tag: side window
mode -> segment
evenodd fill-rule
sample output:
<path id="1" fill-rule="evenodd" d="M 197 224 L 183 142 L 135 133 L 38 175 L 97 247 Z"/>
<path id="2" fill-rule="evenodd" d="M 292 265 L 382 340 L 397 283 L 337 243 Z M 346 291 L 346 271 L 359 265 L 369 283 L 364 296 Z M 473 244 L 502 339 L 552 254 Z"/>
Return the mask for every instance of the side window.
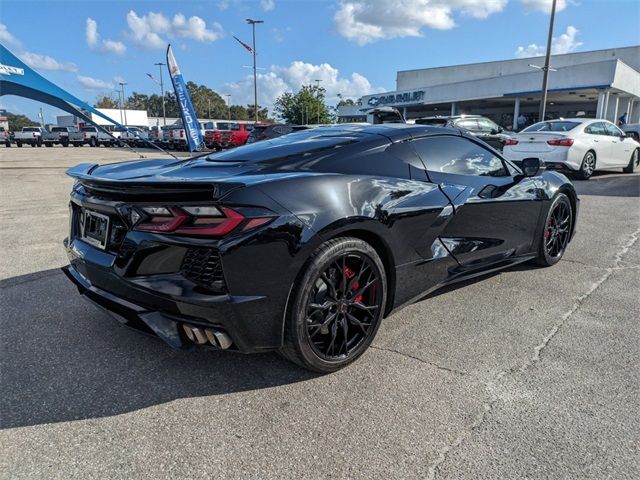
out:
<path id="1" fill-rule="evenodd" d="M 607 135 L 606 131 L 602 122 L 596 122 L 587 126 L 584 131 L 589 134 L 596 135 Z"/>
<path id="2" fill-rule="evenodd" d="M 604 125 L 607 133 L 608 135 L 616 137 L 622 137 L 626 135 L 616 126 L 610 123 L 605 123 Z"/>
<path id="3" fill-rule="evenodd" d="M 477 120 L 473 119 L 464 119 L 460 120 L 455 123 L 455 127 L 473 132 L 478 132 L 479 130 L 478 124 Z"/>
<path id="4" fill-rule="evenodd" d="M 493 153 L 470 140 L 463 137 L 445 136 L 436 136 L 429 138 L 419 139 L 413 142 L 415 149 L 426 166 L 430 176 L 434 182 L 444 181 L 446 175 L 483 176 L 501 177 L 510 175 L 503 161 Z"/>
<path id="5" fill-rule="evenodd" d="M 493 122 L 487 119 L 477 119 L 480 130 L 484 133 L 488 133 L 497 132 L 498 130 L 498 126 Z"/>

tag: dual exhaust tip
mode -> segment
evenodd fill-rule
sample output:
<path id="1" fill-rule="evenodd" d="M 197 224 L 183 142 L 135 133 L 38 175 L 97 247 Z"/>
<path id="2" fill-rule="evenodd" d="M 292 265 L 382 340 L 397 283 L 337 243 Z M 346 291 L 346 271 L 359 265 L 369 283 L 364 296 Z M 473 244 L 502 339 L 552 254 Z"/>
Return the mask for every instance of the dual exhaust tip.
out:
<path id="1" fill-rule="evenodd" d="M 201 345 L 209 343 L 215 347 L 226 350 L 231 346 L 233 342 L 228 334 L 220 330 L 209 328 L 205 328 L 197 327 L 186 324 L 182 324 L 182 327 L 189 340 L 197 344 Z"/>

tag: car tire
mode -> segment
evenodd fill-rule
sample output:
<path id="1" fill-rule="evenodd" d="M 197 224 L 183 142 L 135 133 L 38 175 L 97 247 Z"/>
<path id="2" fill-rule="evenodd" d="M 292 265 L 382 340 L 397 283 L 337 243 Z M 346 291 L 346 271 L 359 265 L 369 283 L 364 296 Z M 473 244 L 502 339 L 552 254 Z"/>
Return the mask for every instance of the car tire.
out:
<path id="1" fill-rule="evenodd" d="M 6 143 L 5 141 L 5 146 L 6 148 L 10 148 L 11 147 L 11 143 L 7 141 Z"/>
<path id="2" fill-rule="evenodd" d="M 580 168 L 577 173 L 577 178 L 581 180 L 588 180 L 593 174 L 595 170 L 596 164 L 596 157 L 594 152 L 590 150 L 584 156 Z"/>
<path id="3" fill-rule="evenodd" d="M 48 147 L 52 147 L 53 145 L 53 144 L 48 142 L 44 144 L 46 145 L 44 146 Z"/>
<path id="4" fill-rule="evenodd" d="M 574 222 L 574 212 L 569 198 L 563 193 L 559 193 L 554 198 L 547 212 L 543 229 L 536 261 L 539 265 L 546 266 L 551 266 L 559 262 L 562 257 L 571 238 Z"/>
<path id="5" fill-rule="evenodd" d="M 285 318 L 284 341 L 279 353 L 289 360 L 307 369 L 321 373 L 332 373 L 355 361 L 369 346 L 375 337 L 383 316 L 387 295 L 387 283 L 385 269 L 379 256 L 372 246 L 358 238 L 342 237 L 325 242 L 313 253 L 294 282 Z"/>
<path id="6" fill-rule="evenodd" d="M 640 149 L 635 149 L 630 159 L 629 163 L 627 167 L 623 168 L 623 172 L 626 173 L 634 173 L 635 169 L 640 165 Z"/>
<path id="7" fill-rule="evenodd" d="M 20 142 L 16 142 L 16 146 L 20 148 L 22 147 L 22 143 Z"/>
<path id="8" fill-rule="evenodd" d="M 95 147 L 98 145 L 96 145 L 97 143 L 95 137 L 91 137 L 89 141 L 89 146 L 91 147 Z"/>

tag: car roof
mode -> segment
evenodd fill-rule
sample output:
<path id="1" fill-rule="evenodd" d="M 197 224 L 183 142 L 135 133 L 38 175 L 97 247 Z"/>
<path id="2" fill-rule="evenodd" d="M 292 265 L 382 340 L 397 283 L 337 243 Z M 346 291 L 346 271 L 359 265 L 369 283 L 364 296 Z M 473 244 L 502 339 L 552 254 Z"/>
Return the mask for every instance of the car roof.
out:
<path id="1" fill-rule="evenodd" d="M 474 119 L 479 118 L 486 118 L 481 115 L 469 114 L 463 114 L 459 115 L 441 115 L 420 117 L 417 119 L 428 120 L 434 120 L 438 119 L 447 120 L 452 120 L 466 118 L 470 118 Z"/>

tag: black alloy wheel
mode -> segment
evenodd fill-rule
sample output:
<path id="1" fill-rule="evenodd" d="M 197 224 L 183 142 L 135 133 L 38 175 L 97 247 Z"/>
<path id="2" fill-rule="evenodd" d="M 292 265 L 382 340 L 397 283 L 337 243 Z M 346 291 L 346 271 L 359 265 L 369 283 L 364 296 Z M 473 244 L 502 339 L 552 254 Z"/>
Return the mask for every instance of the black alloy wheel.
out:
<path id="1" fill-rule="evenodd" d="M 565 251 L 570 239 L 573 227 L 573 216 L 572 207 L 568 197 L 564 194 L 560 193 L 555 198 L 547 214 L 537 262 L 542 265 L 547 266 L 553 265 L 561 259 Z"/>
<path id="2" fill-rule="evenodd" d="M 323 373 L 333 372 L 352 362 L 364 352 L 373 340 L 383 315 L 386 299 L 386 277 L 384 267 L 376 251 L 367 243 L 359 239 L 346 237 L 327 241 L 313 254 L 293 292 L 285 330 L 285 342 L 281 352 L 288 359 L 306 368 Z"/>

